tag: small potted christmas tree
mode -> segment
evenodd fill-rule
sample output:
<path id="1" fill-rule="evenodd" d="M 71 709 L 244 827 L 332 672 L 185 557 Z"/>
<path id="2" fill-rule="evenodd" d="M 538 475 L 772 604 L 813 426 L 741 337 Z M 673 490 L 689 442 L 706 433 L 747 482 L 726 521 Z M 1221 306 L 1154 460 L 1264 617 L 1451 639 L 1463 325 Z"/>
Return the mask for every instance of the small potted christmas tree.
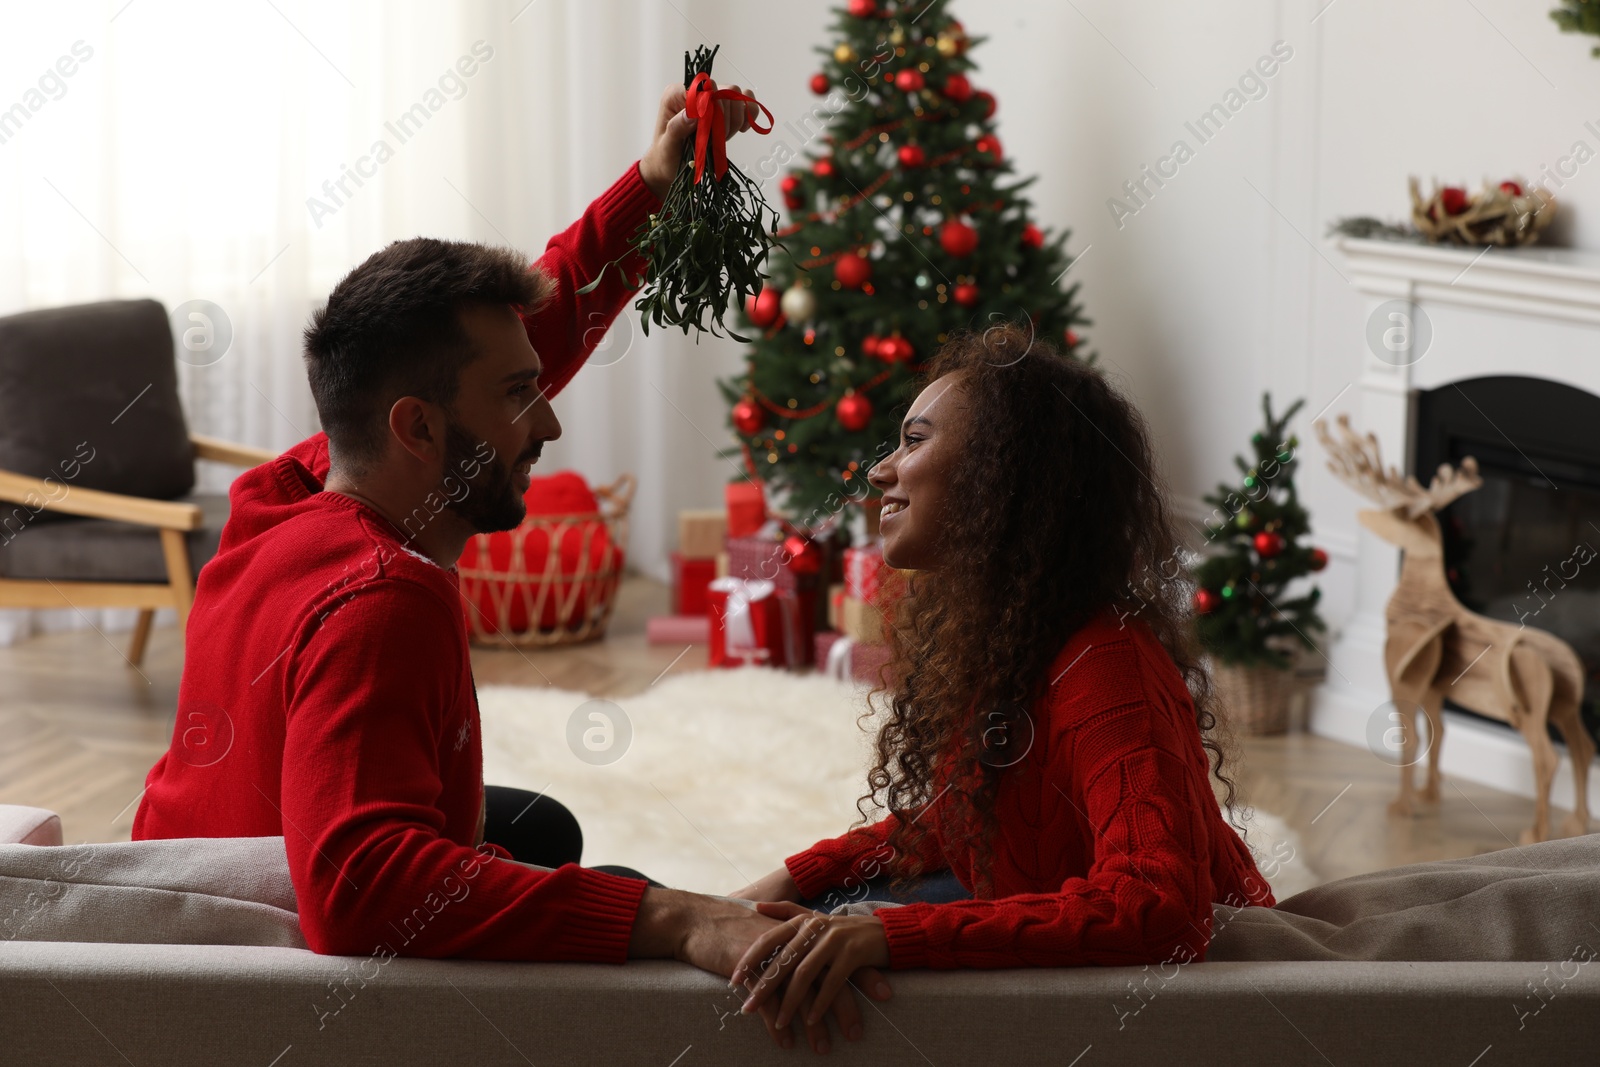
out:
<path id="1" fill-rule="evenodd" d="M 1243 481 L 1235 485 L 1222 484 L 1204 500 L 1214 508 L 1205 524 L 1208 550 L 1191 573 L 1196 585 L 1194 604 L 1198 637 L 1212 659 L 1213 675 L 1232 727 L 1241 733 L 1272 734 L 1286 731 L 1296 645 L 1316 650 L 1309 633 L 1326 629 L 1316 610 L 1321 591 L 1315 587 L 1292 598 L 1285 594 L 1290 583 L 1326 566 L 1327 553 L 1304 542 L 1309 532 L 1308 514 L 1298 500 L 1294 479 L 1299 438 L 1286 432 L 1288 423 L 1303 405 L 1303 399 L 1275 418 L 1269 393 L 1261 401 L 1266 425 L 1251 437 L 1253 459 L 1234 457 Z"/>

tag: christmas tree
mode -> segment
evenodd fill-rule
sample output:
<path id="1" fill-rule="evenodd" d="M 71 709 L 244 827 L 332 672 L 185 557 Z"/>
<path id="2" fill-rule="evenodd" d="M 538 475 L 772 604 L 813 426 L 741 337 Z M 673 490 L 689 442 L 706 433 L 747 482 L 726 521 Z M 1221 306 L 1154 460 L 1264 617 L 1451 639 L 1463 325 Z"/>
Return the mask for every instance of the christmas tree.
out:
<path id="1" fill-rule="evenodd" d="M 773 506 L 805 529 L 818 525 L 846 499 L 876 497 L 864 481 L 867 470 L 894 441 L 915 375 L 940 344 L 958 329 L 983 329 L 1005 319 L 1030 324 L 1035 336 L 1082 358 L 1090 358 L 1075 327 L 1087 325 L 1075 300 L 1078 284 L 1062 289 L 1067 231 L 1052 237 L 1033 220 L 1029 201 L 1020 194 L 1033 180 L 1008 181 L 1013 169 L 994 130 L 995 98 L 972 86 L 969 36 L 943 3 L 853 0 L 835 11 L 836 45 L 818 50 L 825 60 L 810 86 L 824 101 L 795 127 L 817 132 L 804 165 L 790 171 L 780 183 L 791 222 L 777 231 L 786 251 L 774 250 L 768 286 L 746 303 L 743 332 L 754 339 L 744 374 L 719 382 L 747 468 L 765 481 Z"/>
<path id="2" fill-rule="evenodd" d="M 1309 632 L 1326 628 L 1315 610 L 1321 593 L 1315 586 L 1303 595 L 1285 598 L 1288 584 L 1326 566 L 1326 552 L 1303 543 L 1309 531 L 1308 513 L 1299 502 L 1293 478 L 1298 464 L 1298 437 L 1286 433 L 1288 423 L 1304 403 L 1299 399 L 1279 418 L 1273 415 L 1270 393 L 1261 402 L 1266 425 L 1252 436 L 1253 461 L 1237 455 L 1234 460 L 1243 477 L 1241 485 L 1222 484 L 1204 500 L 1214 508 L 1205 526 L 1209 552 L 1192 572 L 1197 586 L 1194 602 L 1199 640 L 1212 655 L 1228 665 L 1290 668 L 1288 649 L 1295 640 L 1314 650 Z"/>

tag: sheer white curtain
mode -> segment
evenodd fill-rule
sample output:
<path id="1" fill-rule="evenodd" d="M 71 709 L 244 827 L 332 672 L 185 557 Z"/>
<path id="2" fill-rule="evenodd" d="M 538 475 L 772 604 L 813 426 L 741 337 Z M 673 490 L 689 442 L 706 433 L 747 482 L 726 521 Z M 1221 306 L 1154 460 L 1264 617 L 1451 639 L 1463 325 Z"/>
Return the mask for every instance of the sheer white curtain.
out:
<path id="1" fill-rule="evenodd" d="M 509 244 L 534 256 L 637 156 L 648 141 L 660 90 L 681 75 L 682 50 L 710 33 L 754 36 L 744 12 L 725 0 L 697 5 L 649 0 L 517 0 L 454 4 L 266 0 L 225 4 L 185 0 L 112 0 L 104 5 L 30 5 L 9 10 L 0 49 L 10 121 L 0 125 L 0 313 L 112 298 L 155 297 L 169 308 L 200 298 L 220 306 L 232 327 L 231 347 L 206 367 L 180 364 L 180 387 L 192 430 L 272 448 L 285 447 L 318 429 L 300 358 L 300 331 L 341 274 L 391 240 L 422 234 Z M 641 337 L 631 311 L 613 332 L 603 356 L 556 401 L 566 432 L 546 453 L 546 469 L 576 468 L 596 483 L 630 470 L 641 479 L 629 549 L 635 566 L 661 575 L 678 507 L 713 505 L 731 469 L 714 452 L 729 441 L 712 379 L 738 366 L 739 348 L 726 342 Z M 83 621 L 70 612 L 0 612 L 0 641 Z M 89 613 L 103 629 L 129 626 L 132 613 Z M 218 489 L 231 471 L 202 470 L 202 486 Z"/>

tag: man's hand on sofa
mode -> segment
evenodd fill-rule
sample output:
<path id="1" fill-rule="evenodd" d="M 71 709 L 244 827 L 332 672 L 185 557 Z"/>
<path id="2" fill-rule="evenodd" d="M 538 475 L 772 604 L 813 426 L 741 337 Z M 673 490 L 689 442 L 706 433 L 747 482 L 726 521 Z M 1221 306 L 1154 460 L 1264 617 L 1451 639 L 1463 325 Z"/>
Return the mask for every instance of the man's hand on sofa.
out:
<path id="1" fill-rule="evenodd" d="M 850 997 L 849 987 L 853 983 L 881 1001 L 890 995 L 890 988 L 877 969 L 890 965 L 888 945 L 882 923 L 874 916 L 827 915 L 806 909 L 797 903 L 760 903 L 757 909 L 764 915 L 785 920 L 781 927 L 764 932 L 752 943 L 737 964 L 732 979 L 753 989 L 743 1011 L 754 1012 L 782 999 L 776 1023 L 781 1031 L 795 1021 L 814 1026 L 824 1013 Z"/>

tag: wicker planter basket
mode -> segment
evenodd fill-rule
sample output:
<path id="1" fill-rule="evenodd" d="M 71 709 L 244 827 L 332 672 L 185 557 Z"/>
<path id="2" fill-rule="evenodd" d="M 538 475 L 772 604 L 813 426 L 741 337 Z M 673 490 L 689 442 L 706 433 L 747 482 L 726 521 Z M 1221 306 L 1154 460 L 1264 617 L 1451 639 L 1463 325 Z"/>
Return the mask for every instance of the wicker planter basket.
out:
<path id="1" fill-rule="evenodd" d="M 1219 713 L 1235 734 L 1254 735 L 1271 735 L 1287 733 L 1290 701 L 1296 686 L 1295 671 L 1262 666 L 1236 666 L 1212 662 L 1211 671 L 1220 705 Z"/>
<path id="2" fill-rule="evenodd" d="M 629 508 L 637 484 L 633 474 L 623 474 L 613 485 L 594 489 L 601 510 L 583 514 L 530 515 L 509 535 L 511 551 L 508 568 L 477 566 L 459 568 L 460 586 L 473 642 L 499 647 L 543 647 L 595 641 L 605 634 L 623 572 Z M 479 561 L 489 561 L 494 538 L 506 538 L 508 534 L 476 534 Z M 562 570 L 563 547 L 577 538 L 576 569 Z"/>

